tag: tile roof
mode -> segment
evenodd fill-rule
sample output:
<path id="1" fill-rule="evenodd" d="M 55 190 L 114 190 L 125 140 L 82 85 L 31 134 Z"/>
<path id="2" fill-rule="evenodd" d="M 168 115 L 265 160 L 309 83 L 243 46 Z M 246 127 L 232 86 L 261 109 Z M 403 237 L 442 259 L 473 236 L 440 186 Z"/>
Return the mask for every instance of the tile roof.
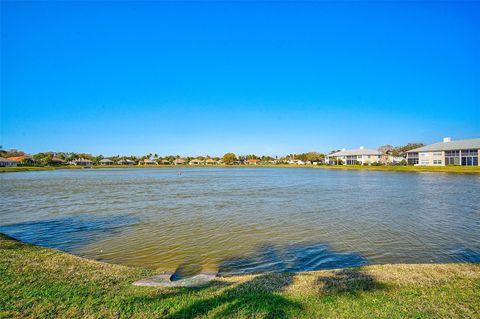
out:
<path id="1" fill-rule="evenodd" d="M 10 157 L 6 158 L 9 160 L 21 162 L 22 161 L 25 159 L 31 159 L 29 158 L 31 157 L 27 156 L 23 155 L 25 156 L 20 156 Z"/>

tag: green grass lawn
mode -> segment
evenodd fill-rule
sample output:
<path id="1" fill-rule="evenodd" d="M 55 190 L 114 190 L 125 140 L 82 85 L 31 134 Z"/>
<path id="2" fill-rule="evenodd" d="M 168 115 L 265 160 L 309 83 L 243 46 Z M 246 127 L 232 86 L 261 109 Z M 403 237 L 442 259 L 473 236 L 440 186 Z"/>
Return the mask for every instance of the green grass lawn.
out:
<path id="1" fill-rule="evenodd" d="M 13 172 L 37 171 L 49 171 L 59 169 L 79 169 L 82 167 L 74 166 L 46 166 L 42 167 L 36 166 L 18 166 L 16 167 L 0 167 L 0 173 Z"/>
<path id="2" fill-rule="evenodd" d="M 219 278 L 207 286 L 199 288 L 162 288 L 133 286 L 131 282 L 155 273 L 150 270 L 101 263 L 83 259 L 59 251 L 24 244 L 0 234 L 0 317 L 5 318 L 206 318 L 433 318 L 480 318 L 480 264 L 440 264 L 367 266 L 359 268 L 292 274 L 278 273 Z"/>
<path id="3" fill-rule="evenodd" d="M 330 169 L 353 170 L 385 171 L 402 172 L 430 172 L 453 173 L 476 174 L 480 174 L 480 166 L 471 167 L 461 166 L 388 166 L 371 166 L 349 165 L 293 165 L 284 164 L 280 165 L 182 165 L 178 166 L 170 165 L 133 165 L 129 166 L 121 165 L 97 166 L 91 166 L 96 169 L 105 168 L 173 168 L 180 169 L 197 167 L 201 167 L 205 168 L 210 167 L 227 167 L 231 168 L 236 167 L 278 167 L 301 168 Z M 0 167 L 0 173 L 11 172 L 34 171 L 64 169 L 80 169 L 83 167 L 73 166 L 43 167 L 29 167 L 23 166 L 21 167 Z"/>

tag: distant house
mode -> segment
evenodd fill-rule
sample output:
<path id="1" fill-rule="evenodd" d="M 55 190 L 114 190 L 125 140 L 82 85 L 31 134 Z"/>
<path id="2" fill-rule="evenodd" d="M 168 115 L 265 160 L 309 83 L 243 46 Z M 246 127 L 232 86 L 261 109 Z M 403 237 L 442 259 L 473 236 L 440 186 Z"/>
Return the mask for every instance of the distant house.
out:
<path id="1" fill-rule="evenodd" d="M 186 161 L 180 158 L 176 159 L 173 161 L 174 166 L 175 165 L 185 165 L 186 163 Z"/>
<path id="2" fill-rule="evenodd" d="M 87 159 L 79 158 L 81 159 L 75 159 L 69 163 L 75 166 L 79 166 L 88 167 L 92 166 L 92 161 Z"/>
<path id="3" fill-rule="evenodd" d="M 205 161 L 200 159 L 194 159 L 190 161 L 189 164 L 192 165 L 201 165 L 205 164 Z"/>
<path id="4" fill-rule="evenodd" d="M 29 165 L 34 164 L 34 160 L 29 156 L 24 155 L 22 156 L 18 156 L 6 158 L 9 160 L 16 161 L 18 165 L 19 164 Z"/>
<path id="5" fill-rule="evenodd" d="M 307 163 L 303 161 L 298 159 L 291 159 L 286 163 L 290 164 L 299 165 L 304 165 Z"/>
<path id="6" fill-rule="evenodd" d="M 8 159 L 6 158 L 0 157 L 0 167 L 16 167 L 18 163 L 17 161 Z"/>
<path id="7" fill-rule="evenodd" d="M 362 146 L 357 149 L 346 150 L 344 149 L 338 152 L 333 153 L 326 156 L 327 163 L 331 164 L 338 163 L 341 159 L 341 164 L 346 165 L 370 165 L 373 163 L 379 163 L 382 155 L 379 151 L 371 149 L 367 149 Z"/>
<path id="8" fill-rule="evenodd" d="M 457 140 L 453 140 L 449 137 L 445 137 L 442 142 L 437 143 L 410 150 L 407 153 L 407 160 L 409 165 L 432 166 L 444 166 L 448 165 L 471 166 L 480 166 L 479 156 L 480 158 L 480 138 Z"/>
<path id="9" fill-rule="evenodd" d="M 128 159 L 125 159 L 117 161 L 117 164 L 120 165 L 134 165 L 135 163 L 135 161 Z"/>
<path id="10" fill-rule="evenodd" d="M 160 163 L 162 165 L 171 165 L 171 162 L 167 160 L 161 160 Z"/>
<path id="11" fill-rule="evenodd" d="M 65 161 L 59 158 L 53 157 L 49 162 L 48 164 L 53 166 L 57 166 L 62 165 L 66 162 Z"/>
<path id="12" fill-rule="evenodd" d="M 260 159 L 248 159 L 243 162 L 247 165 L 258 165 L 260 163 Z"/>
<path id="13" fill-rule="evenodd" d="M 109 159 L 103 159 L 99 161 L 99 164 L 104 166 L 107 165 L 114 165 L 114 161 L 113 161 Z"/>
<path id="14" fill-rule="evenodd" d="M 211 165 L 218 164 L 218 161 L 215 160 L 211 158 L 209 158 L 205 160 L 205 164 L 207 165 Z"/>
<path id="15" fill-rule="evenodd" d="M 155 161 L 148 159 L 146 159 L 140 162 L 144 165 L 155 165 L 159 164 Z"/>

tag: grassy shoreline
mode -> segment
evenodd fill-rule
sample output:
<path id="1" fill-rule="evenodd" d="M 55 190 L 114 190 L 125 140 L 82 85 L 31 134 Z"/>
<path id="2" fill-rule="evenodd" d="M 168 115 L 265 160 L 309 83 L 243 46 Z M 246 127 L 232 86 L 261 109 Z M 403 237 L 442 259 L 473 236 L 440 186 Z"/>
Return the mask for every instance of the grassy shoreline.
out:
<path id="1" fill-rule="evenodd" d="M 183 165 L 179 166 L 169 165 L 153 165 L 149 166 L 139 165 L 134 165 L 128 166 L 122 165 L 94 166 L 90 168 L 93 169 L 132 168 L 139 169 L 146 168 L 167 169 L 178 168 L 176 169 L 186 168 L 201 167 L 205 168 L 210 167 L 222 167 L 226 168 L 245 167 L 255 168 L 262 167 L 293 168 L 333 169 L 342 170 L 358 170 L 375 171 L 398 172 L 418 172 L 445 173 L 468 174 L 480 174 L 480 166 L 471 167 L 463 166 L 370 166 L 348 165 L 294 165 L 282 164 L 280 165 Z M 82 167 L 74 166 L 49 166 L 45 167 L 25 166 L 19 167 L 0 167 L 0 173 L 34 171 L 48 171 L 60 169 L 82 169 Z"/>
<path id="2" fill-rule="evenodd" d="M 450 264 L 380 265 L 355 268 L 292 274 L 281 273 L 219 278 L 207 286 L 200 288 L 170 288 L 138 287 L 131 285 L 133 281 L 154 274 L 151 270 L 102 263 L 88 260 L 55 250 L 29 245 L 0 234 L 0 317 L 15 318 L 193 318 L 373 318 L 480 318 L 480 264 Z"/>

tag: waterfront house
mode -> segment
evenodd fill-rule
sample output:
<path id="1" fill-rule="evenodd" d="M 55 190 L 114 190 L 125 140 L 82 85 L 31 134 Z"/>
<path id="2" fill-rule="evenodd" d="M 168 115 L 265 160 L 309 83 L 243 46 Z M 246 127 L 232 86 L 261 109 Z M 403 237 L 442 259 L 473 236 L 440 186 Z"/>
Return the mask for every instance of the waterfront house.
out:
<path id="1" fill-rule="evenodd" d="M 381 159 L 381 154 L 379 151 L 371 149 L 367 149 L 362 146 L 357 149 L 352 149 L 348 150 L 344 149 L 338 152 L 335 152 L 326 156 L 326 162 L 330 164 L 339 163 L 346 165 L 370 165 L 373 163 L 379 163 Z"/>
<path id="2" fill-rule="evenodd" d="M 6 158 L 0 157 L 0 167 L 16 167 L 18 163 L 17 161 L 8 159 Z"/>
<path id="3" fill-rule="evenodd" d="M 119 160 L 117 163 L 117 164 L 122 165 L 134 165 L 135 163 L 135 161 L 128 159 L 122 159 L 124 160 Z"/>
<path id="4" fill-rule="evenodd" d="M 208 165 L 214 165 L 219 163 L 215 160 L 211 158 L 209 158 L 205 160 L 205 164 Z"/>
<path id="5" fill-rule="evenodd" d="M 260 159 L 248 159 L 243 162 L 247 165 L 258 165 L 260 163 Z"/>
<path id="6" fill-rule="evenodd" d="M 99 161 L 99 165 L 104 165 L 102 166 L 109 165 L 114 165 L 114 161 L 113 161 L 109 159 L 103 159 Z"/>
<path id="7" fill-rule="evenodd" d="M 190 161 L 189 164 L 190 165 L 201 165 L 205 164 L 204 160 L 198 159 L 194 159 Z"/>
<path id="8" fill-rule="evenodd" d="M 87 159 L 79 158 L 81 159 L 76 159 L 70 162 L 71 165 L 78 166 L 88 167 L 92 166 L 92 161 Z"/>
<path id="9" fill-rule="evenodd" d="M 299 165 L 304 165 L 307 164 L 303 161 L 298 159 L 291 159 L 286 163 L 290 164 Z"/>
<path id="10" fill-rule="evenodd" d="M 407 152 L 407 161 L 409 165 L 430 166 L 443 166 L 450 165 L 473 166 L 479 166 L 480 138 L 459 140 L 453 141 L 449 137 L 445 137 L 442 142 L 432 144 L 411 150 Z"/>
<path id="11" fill-rule="evenodd" d="M 185 165 L 186 163 L 186 161 L 180 158 L 176 159 L 173 161 L 174 166 L 175 165 Z"/>
<path id="12" fill-rule="evenodd" d="M 167 160 L 161 160 L 160 163 L 162 165 L 171 165 L 171 162 Z"/>
<path id="13" fill-rule="evenodd" d="M 64 164 L 65 162 L 65 161 L 59 158 L 54 157 L 47 163 L 50 165 L 55 166 L 59 166 Z"/>
<path id="14" fill-rule="evenodd" d="M 146 159 L 140 162 L 140 163 L 144 165 L 155 165 L 159 164 L 157 162 L 150 159 Z"/>
<path id="15" fill-rule="evenodd" d="M 29 156 L 23 155 L 21 156 L 9 157 L 6 159 L 10 160 L 18 162 L 17 163 L 18 166 L 18 164 L 29 165 L 33 165 L 35 161 Z"/>

